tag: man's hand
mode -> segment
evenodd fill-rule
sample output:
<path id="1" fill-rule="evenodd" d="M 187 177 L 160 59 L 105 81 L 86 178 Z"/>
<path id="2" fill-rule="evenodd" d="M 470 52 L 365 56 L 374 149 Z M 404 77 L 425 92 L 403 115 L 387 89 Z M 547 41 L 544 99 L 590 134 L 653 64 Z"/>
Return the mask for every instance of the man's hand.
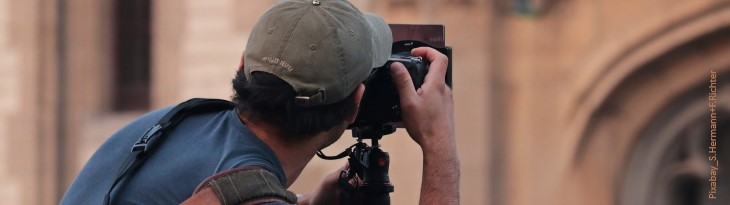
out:
<path id="1" fill-rule="evenodd" d="M 326 175 L 323 180 L 319 187 L 313 192 L 302 196 L 298 200 L 297 204 L 300 205 L 339 204 L 340 204 L 340 190 L 338 184 L 339 175 L 342 170 L 347 168 L 347 165 L 339 169 Z"/>
<path id="2" fill-rule="evenodd" d="M 394 83 L 398 89 L 402 110 L 403 122 L 407 131 L 413 140 L 421 146 L 423 153 L 424 165 L 420 204 L 459 204 L 459 162 L 456 151 L 453 114 L 453 102 L 451 89 L 445 83 L 445 76 L 448 64 L 448 58 L 437 50 L 425 47 L 412 49 L 412 55 L 422 57 L 430 61 L 430 67 L 422 86 L 416 90 L 406 68 L 401 63 L 393 63 L 390 68 Z"/>
<path id="3" fill-rule="evenodd" d="M 441 53 L 431 48 L 417 48 L 412 50 L 412 55 L 423 57 L 431 62 L 430 67 L 423 84 L 418 90 L 415 89 L 412 80 L 405 67 L 400 63 L 393 63 L 391 66 L 391 72 L 395 84 L 399 92 L 403 118 L 405 127 L 409 134 L 422 148 L 425 152 L 429 152 L 435 149 L 443 149 L 443 146 L 449 145 L 453 145 L 454 139 L 453 106 L 452 94 L 451 90 L 445 83 L 445 75 L 448 63 L 447 57 Z"/>

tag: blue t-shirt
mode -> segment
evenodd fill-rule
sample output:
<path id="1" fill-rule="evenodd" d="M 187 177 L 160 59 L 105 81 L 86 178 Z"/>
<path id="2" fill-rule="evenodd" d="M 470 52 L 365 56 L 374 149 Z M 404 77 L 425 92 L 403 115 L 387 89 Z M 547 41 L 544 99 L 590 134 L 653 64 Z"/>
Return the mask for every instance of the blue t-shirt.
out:
<path id="1" fill-rule="evenodd" d="M 253 165 L 263 167 L 276 175 L 283 186 L 287 183 L 284 172 L 278 159 L 270 148 L 252 133 L 239 119 L 234 110 L 206 113 L 187 117 L 171 131 L 167 137 L 147 159 L 131 178 L 127 177 L 119 183 L 112 193 L 112 204 L 178 204 L 190 197 L 195 188 L 206 178 L 216 173 L 242 166 Z M 133 145 L 147 129 L 151 127 L 172 108 L 168 107 L 148 113 L 121 129 L 107 140 L 96 152 L 86 164 L 65 194 L 60 204 L 101 204 L 105 195 L 128 155 Z"/>

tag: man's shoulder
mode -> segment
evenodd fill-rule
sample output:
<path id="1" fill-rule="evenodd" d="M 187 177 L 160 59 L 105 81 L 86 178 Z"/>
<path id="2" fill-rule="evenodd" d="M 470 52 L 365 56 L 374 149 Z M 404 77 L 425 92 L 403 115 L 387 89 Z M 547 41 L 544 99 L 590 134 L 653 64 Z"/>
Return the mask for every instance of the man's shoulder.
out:
<path id="1" fill-rule="evenodd" d="M 171 201 L 175 201 L 189 194 L 200 181 L 211 174 L 216 167 L 216 163 L 221 161 L 214 152 L 205 152 L 194 154 L 185 150 L 208 148 L 199 144 L 208 145 L 216 140 L 209 140 L 202 143 L 187 143 L 191 141 L 198 142 L 200 138 L 205 136 L 190 134 L 191 131 L 206 132 L 217 126 L 191 126 L 210 120 L 222 122 L 224 115 L 220 111 L 186 116 L 182 126 L 178 126 L 173 129 L 183 132 L 170 132 L 166 140 L 159 145 L 155 154 L 147 156 L 146 162 L 142 165 L 143 169 L 137 171 L 134 177 L 126 179 L 124 187 L 116 190 L 115 195 L 120 195 L 114 199 L 129 202 L 141 199 L 144 194 L 136 189 L 149 190 L 159 189 L 159 184 L 142 183 L 141 181 L 154 181 L 159 182 L 163 181 L 175 184 L 174 188 L 165 191 L 164 197 L 159 197 L 152 201 L 148 204 L 165 204 Z M 76 178 L 64 197 L 64 204 L 71 204 L 86 200 L 99 201 L 113 181 L 113 176 L 109 172 L 116 173 L 120 163 L 130 156 L 132 146 L 145 132 L 156 124 L 175 107 L 169 106 L 145 113 L 130 122 L 117 131 L 106 140 L 92 156 Z M 204 168 L 188 169 L 184 172 L 175 172 L 179 175 L 170 174 L 161 177 L 158 173 L 168 173 L 172 170 L 180 170 L 180 168 L 195 165 L 204 165 Z M 176 179 L 169 178 L 183 175 L 187 176 Z M 207 160 L 196 161 L 194 160 L 206 157 Z M 212 164 L 204 164 L 210 160 Z"/>
<path id="2" fill-rule="evenodd" d="M 165 107 L 144 114 L 126 125 L 106 140 L 100 147 L 91 157 L 74 181 L 63 197 L 61 204 L 75 204 L 86 201 L 87 202 L 92 201 L 101 202 L 105 193 L 111 185 L 113 178 L 109 173 L 110 170 L 117 171 L 115 168 L 119 167 L 118 163 L 128 156 L 131 148 L 133 144 L 139 136 L 153 125 L 166 113 L 170 111 L 173 107 Z"/>

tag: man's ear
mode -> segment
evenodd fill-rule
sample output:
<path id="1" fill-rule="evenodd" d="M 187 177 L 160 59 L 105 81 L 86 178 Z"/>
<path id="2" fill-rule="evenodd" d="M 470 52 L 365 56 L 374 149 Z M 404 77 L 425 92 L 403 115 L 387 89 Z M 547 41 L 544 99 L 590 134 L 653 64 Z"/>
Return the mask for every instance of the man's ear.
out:
<path id="1" fill-rule="evenodd" d="M 244 64 L 245 58 L 244 60 L 245 53 L 245 49 L 243 53 L 242 52 L 241 60 L 239 65 L 238 72 L 242 72 L 244 69 Z"/>
<path id="2" fill-rule="evenodd" d="M 355 104 L 355 110 L 348 116 L 346 120 L 347 120 L 348 124 L 352 124 L 355 120 L 360 106 L 360 103 L 364 94 L 365 88 L 364 84 L 360 84 L 350 96 Z"/>

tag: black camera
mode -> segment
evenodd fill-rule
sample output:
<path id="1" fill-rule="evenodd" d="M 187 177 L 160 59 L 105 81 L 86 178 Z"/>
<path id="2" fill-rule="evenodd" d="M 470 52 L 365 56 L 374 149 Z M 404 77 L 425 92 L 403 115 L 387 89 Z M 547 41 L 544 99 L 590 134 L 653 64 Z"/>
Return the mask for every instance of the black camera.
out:
<path id="1" fill-rule="evenodd" d="M 422 47 L 431 47 L 446 55 L 449 60 L 445 81 L 448 86 L 451 86 L 451 68 L 452 62 L 451 58 L 452 50 L 450 47 L 437 48 L 422 42 L 413 40 L 408 40 L 404 41 L 398 41 L 393 44 L 391 57 L 384 66 L 372 69 L 370 76 L 364 82 L 365 88 L 365 92 L 361 102 L 358 114 L 353 124 L 349 126 L 355 132 L 368 132 L 372 131 L 379 132 L 374 134 L 362 133 L 357 135 L 367 137 L 373 135 L 375 136 L 389 134 L 395 131 L 394 123 L 402 122 L 400 103 L 398 91 L 393 82 L 390 72 L 390 67 L 393 62 L 400 62 L 405 66 L 409 73 L 416 89 L 422 85 L 425 77 L 428 72 L 430 63 L 425 59 L 411 55 L 410 51 L 415 48 Z"/>
<path id="2" fill-rule="evenodd" d="M 332 160 L 347 157 L 350 167 L 340 172 L 338 182 L 341 192 L 340 196 L 341 204 L 349 204 L 354 201 L 358 204 L 365 204 L 390 205 L 389 193 L 394 192 L 394 187 L 390 182 L 388 174 L 390 159 L 388 153 L 381 150 L 378 142 L 383 136 L 395 132 L 397 122 L 402 122 L 399 94 L 390 74 L 390 66 L 396 62 L 402 63 L 408 71 L 416 89 L 420 88 L 429 70 L 429 64 L 428 60 L 411 55 L 411 49 L 422 47 L 430 47 L 446 55 L 449 60 L 444 81 L 450 88 L 452 84 L 452 49 L 444 45 L 444 25 L 424 25 L 390 24 L 394 40 L 403 39 L 416 39 L 397 41 L 393 44 L 390 58 L 383 66 L 373 69 L 368 78 L 364 81 L 365 89 L 364 95 L 361 101 L 358 114 L 354 122 L 347 127 L 352 130 L 353 137 L 357 138 L 357 143 L 336 156 L 327 156 L 320 150 L 316 155 L 325 160 Z M 355 197 L 356 193 L 362 193 L 362 201 Z M 368 139 L 372 141 L 370 147 L 362 139 Z M 354 181 L 354 186 L 349 182 Z"/>

